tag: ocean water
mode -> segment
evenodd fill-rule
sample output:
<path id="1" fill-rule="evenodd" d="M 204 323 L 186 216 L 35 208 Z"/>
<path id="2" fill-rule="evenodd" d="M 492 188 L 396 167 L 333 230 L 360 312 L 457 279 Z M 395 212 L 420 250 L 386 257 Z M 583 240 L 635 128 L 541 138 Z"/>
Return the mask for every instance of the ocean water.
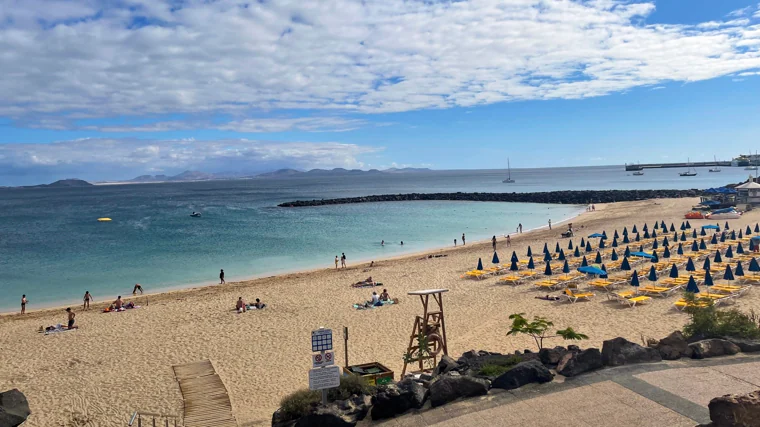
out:
<path id="1" fill-rule="evenodd" d="M 513 232 L 519 222 L 525 230 L 546 225 L 550 218 L 555 224 L 577 214 L 583 206 L 468 202 L 406 202 L 360 204 L 291 209 L 277 208 L 276 204 L 296 199 L 313 199 L 395 193 L 469 191 L 493 192 L 592 189 L 704 188 L 745 180 L 748 172 L 738 168 L 724 168 L 724 172 L 713 175 L 701 170 L 697 177 L 679 178 L 675 169 L 645 171 L 645 176 L 633 176 L 621 167 L 512 170 L 515 184 L 501 184 L 505 171 L 453 171 L 375 176 L 274 179 L 104 186 L 67 189 L 22 189 L 0 190 L 0 311 L 15 310 L 23 293 L 30 299 L 30 308 L 78 301 L 87 289 L 99 300 L 130 292 L 134 283 L 141 283 L 148 292 L 189 285 L 217 283 L 219 270 L 224 268 L 228 280 L 320 267 L 331 267 L 335 256 L 345 252 L 349 261 L 379 259 L 453 244 L 465 232 L 470 241 Z M 109 224 L 95 221 L 100 216 L 114 219 Z M 190 218 L 191 211 L 202 211 L 203 218 Z"/>

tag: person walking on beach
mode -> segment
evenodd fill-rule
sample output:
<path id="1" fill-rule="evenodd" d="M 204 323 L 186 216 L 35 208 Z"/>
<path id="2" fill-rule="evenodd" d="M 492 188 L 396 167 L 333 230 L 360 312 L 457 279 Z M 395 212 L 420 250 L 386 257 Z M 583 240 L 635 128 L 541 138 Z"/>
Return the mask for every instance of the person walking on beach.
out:
<path id="1" fill-rule="evenodd" d="M 521 223 L 518 225 L 519 231 L 519 233 L 522 233 L 523 231 L 523 227 Z"/>
<path id="2" fill-rule="evenodd" d="M 136 291 L 137 293 L 138 289 L 141 294 L 143 294 L 143 289 L 141 285 L 139 284 L 135 284 L 133 290 L 133 295 L 136 295 Z"/>
<path id="3" fill-rule="evenodd" d="M 509 247 L 511 247 L 511 242 L 510 235 L 506 235 L 506 240 L 508 248 Z"/>
<path id="4" fill-rule="evenodd" d="M 23 296 L 22 294 L 21 305 L 21 314 L 25 314 L 25 308 L 27 303 L 27 299 L 25 293 Z"/>
<path id="5" fill-rule="evenodd" d="M 219 277 L 220 279 L 220 284 L 224 284 L 226 283 L 224 278 L 225 276 L 224 270 L 222 269 L 221 269 Z"/>
<path id="6" fill-rule="evenodd" d="M 338 269 L 339 259 L 339 258 L 336 254 L 335 258 L 334 263 L 335 261 L 335 268 Z"/>
<path id="7" fill-rule="evenodd" d="M 551 219 L 549 219 L 548 222 L 549 230 L 553 229 L 552 228 Z"/>
<path id="8" fill-rule="evenodd" d="M 492 238 L 492 246 L 494 251 L 496 251 L 496 245 L 497 239 L 496 241 L 496 237 L 495 234 Z"/>
<path id="9" fill-rule="evenodd" d="M 88 310 L 90 307 L 90 301 L 93 299 L 91 293 L 90 295 L 89 291 L 86 291 L 83 298 L 83 308 L 84 310 Z"/>
<path id="10" fill-rule="evenodd" d="M 464 232 L 462 235 L 462 242 L 463 246 L 466 245 L 465 236 Z"/>
<path id="11" fill-rule="evenodd" d="M 75 317 L 75 313 L 70 309 L 72 308 L 67 308 L 66 310 L 68 318 L 68 322 L 67 323 L 68 329 L 74 329 Z"/>
<path id="12" fill-rule="evenodd" d="M 342 253 L 341 260 L 341 266 L 342 268 L 346 268 L 346 258 L 347 260 L 345 253 Z"/>
<path id="13" fill-rule="evenodd" d="M 454 241 L 454 245 L 456 248 L 457 244 L 457 240 L 455 237 Z"/>

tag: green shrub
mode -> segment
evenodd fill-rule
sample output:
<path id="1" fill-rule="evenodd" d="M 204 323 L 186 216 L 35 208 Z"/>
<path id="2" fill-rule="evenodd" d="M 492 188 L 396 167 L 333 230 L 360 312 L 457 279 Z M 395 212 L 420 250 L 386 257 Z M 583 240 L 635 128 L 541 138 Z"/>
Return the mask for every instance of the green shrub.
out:
<path id="1" fill-rule="evenodd" d="M 313 391 L 306 389 L 301 389 L 287 396 L 280 401 L 280 406 L 284 415 L 289 419 L 296 419 L 301 417 L 307 415 L 312 405 L 321 401 L 321 393 L 318 391 Z"/>
<path id="2" fill-rule="evenodd" d="M 370 395 L 376 394 L 376 386 L 370 386 L 364 378 L 356 375 L 341 376 L 340 385 L 338 388 L 330 389 L 328 391 L 328 401 L 344 400 L 349 398 L 354 394 L 359 395 L 363 394 Z"/>
<path id="3" fill-rule="evenodd" d="M 753 313 L 752 315 L 748 315 L 736 309 L 724 310 L 718 310 L 712 303 L 708 303 L 706 307 L 694 306 L 688 306 L 685 310 L 690 316 L 690 321 L 683 329 L 684 335 L 688 338 L 696 337 L 700 339 L 722 337 L 726 336 L 738 338 L 750 338 L 748 339 L 760 338 L 760 328 Z M 688 293 L 685 297 L 687 303 L 700 301 Z"/>
<path id="4" fill-rule="evenodd" d="M 505 373 L 510 370 L 516 365 L 521 362 L 521 358 L 514 356 L 507 359 L 486 364 L 481 367 L 478 373 L 483 376 L 494 377 L 499 376 Z"/>

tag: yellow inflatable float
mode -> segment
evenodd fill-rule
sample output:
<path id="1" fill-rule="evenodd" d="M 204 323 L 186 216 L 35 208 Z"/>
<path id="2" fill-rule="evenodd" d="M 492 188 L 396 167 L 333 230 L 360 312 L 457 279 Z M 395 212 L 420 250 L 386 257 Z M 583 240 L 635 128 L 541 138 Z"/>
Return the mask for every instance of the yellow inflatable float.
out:
<path id="1" fill-rule="evenodd" d="M 109 222 L 113 220 L 111 218 L 107 218 L 103 217 L 105 218 L 98 218 L 97 221 L 102 222 Z"/>

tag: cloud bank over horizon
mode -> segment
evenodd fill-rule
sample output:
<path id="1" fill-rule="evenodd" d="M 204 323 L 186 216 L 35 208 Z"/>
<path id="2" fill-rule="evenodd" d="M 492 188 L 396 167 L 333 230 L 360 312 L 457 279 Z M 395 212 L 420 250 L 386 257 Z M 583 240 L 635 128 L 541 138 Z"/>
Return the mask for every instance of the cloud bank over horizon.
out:
<path id="1" fill-rule="evenodd" d="M 723 19 L 693 25 L 646 23 L 656 6 L 652 1 L 606 0 L 577 1 L 497 0 L 442 1 L 364 0 L 298 1 L 168 0 L 72 1 L 6 0 L 0 10 L 0 93 L 0 115 L 22 126 L 57 129 L 84 128 L 77 121 L 112 117 L 151 117 L 170 114 L 231 115 L 227 128 L 242 132 L 262 132 L 271 129 L 350 129 L 361 124 L 361 119 L 329 117 L 334 114 L 367 114 L 477 106 L 510 101 L 596 97 L 669 82 L 693 82 L 722 76 L 760 72 L 760 12 L 756 6 L 738 10 Z M 170 121 L 142 127 L 155 131 L 190 128 L 195 125 Z M 328 117 L 314 117 L 311 124 L 287 115 L 294 110 L 320 112 Z M 115 131 L 119 126 L 90 125 L 91 130 Z M 279 116 L 267 125 L 266 114 Z M 121 128 L 139 131 L 140 126 Z"/>
<path id="2" fill-rule="evenodd" d="M 379 152 L 380 148 L 332 142 L 324 143 L 259 141 L 240 139 L 212 141 L 180 140 L 158 140 L 99 138 L 89 138 L 48 144 L 0 144 L 0 182 L 6 185 L 28 185 L 74 177 L 92 181 L 105 180 L 126 180 L 145 174 L 176 174 L 186 170 L 197 170 L 213 173 L 230 172 L 249 174 L 289 167 L 306 169 L 343 167 L 348 169 L 368 167 L 359 157 Z"/>

